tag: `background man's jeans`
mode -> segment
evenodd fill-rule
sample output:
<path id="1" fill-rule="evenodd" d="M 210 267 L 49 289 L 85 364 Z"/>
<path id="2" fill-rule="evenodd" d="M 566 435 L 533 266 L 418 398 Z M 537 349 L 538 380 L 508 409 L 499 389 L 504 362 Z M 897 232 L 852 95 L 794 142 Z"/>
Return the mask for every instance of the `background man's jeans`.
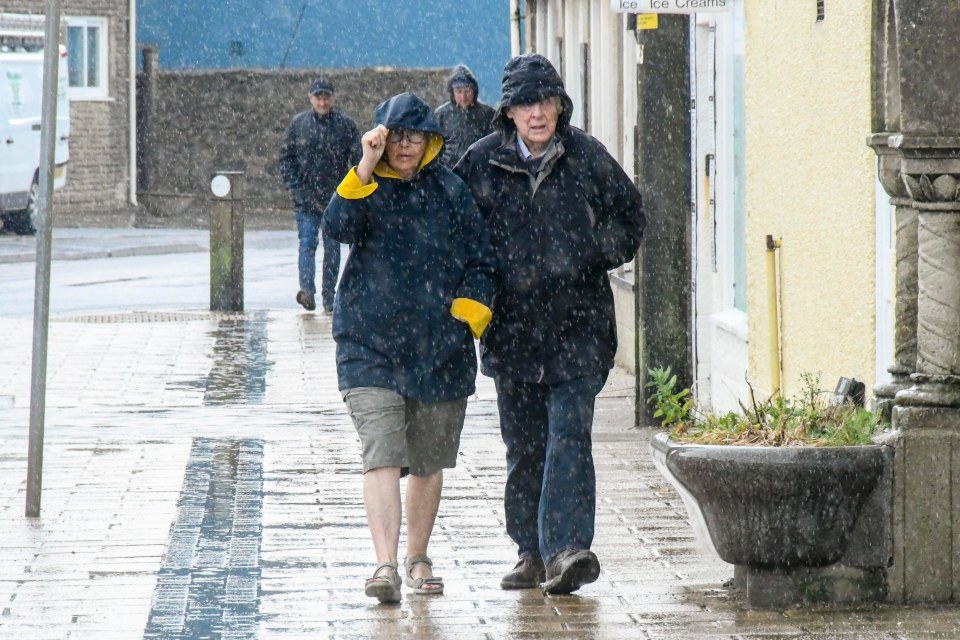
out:
<path id="1" fill-rule="evenodd" d="M 296 216 L 299 241 L 299 279 L 300 289 L 315 295 L 316 253 L 319 243 L 321 212 L 297 211 Z M 340 244 L 336 241 L 324 236 L 323 263 L 321 281 L 321 297 L 323 309 L 332 309 L 340 263 Z"/>
<path id="2" fill-rule="evenodd" d="M 596 496 L 591 437 L 595 398 L 605 383 L 607 374 L 603 373 L 549 385 L 496 378 L 496 384 L 502 436 L 507 448 L 507 478 L 504 503 L 508 536 L 519 546 L 519 555 L 539 555 L 545 562 L 566 548 L 589 549 L 593 541 Z"/>

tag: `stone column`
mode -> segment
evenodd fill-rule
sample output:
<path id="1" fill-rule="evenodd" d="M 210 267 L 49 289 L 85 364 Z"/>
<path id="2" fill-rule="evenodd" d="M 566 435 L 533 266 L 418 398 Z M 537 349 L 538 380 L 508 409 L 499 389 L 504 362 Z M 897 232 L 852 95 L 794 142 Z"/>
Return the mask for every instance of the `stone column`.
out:
<path id="1" fill-rule="evenodd" d="M 960 599 L 960 548 L 960 192 L 957 187 L 960 176 L 960 137 L 948 142 L 953 149 L 936 148 L 947 140 L 898 137 L 892 140 L 903 152 L 903 179 L 918 214 L 918 276 L 916 372 L 911 375 L 912 387 L 896 392 L 893 422 L 903 432 L 897 451 L 894 515 L 895 547 L 891 592 L 908 602 L 953 602 Z"/>
<path id="2" fill-rule="evenodd" d="M 874 108 L 881 107 L 885 128 L 874 130 L 899 132 L 888 136 L 889 149 L 900 154 L 899 174 L 909 202 L 902 207 L 917 210 L 917 261 L 916 372 L 910 375 L 911 387 L 895 392 L 893 422 L 902 432 L 896 447 L 893 502 L 894 552 L 889 577 L 891 599 L 903 602 L 957 602 L 960 598 L 960 187 L 960 50 L 948 44 L 960 40 L 960 5 L 954 0 L 875 0 L 874 49 Z M 882 162 L 888 154 L 881 147 L 876 147 Z M 907 336 L 909 322 L 897 330 Z"/>
<path id="3" fill-rule="evenodd" d="M 918 253 L 918 217 L 900 174 L 901 155 L 889 146 L 890 133 L 878 133 L 868 138 L 868 143 L 877 152 L 879 178 L 895 209 L 896 232 L 895 236 L 896 264 L 894 348 L 894 361 L 888 369 L 892 376 L 891 382 L 874 387 L 875 407 L 886 422 L 891 419 L 895 394 L 911 385 L 910 375 L 916 371 L 917 348 L 917 308 L 918 290 L 917 275 Z"/>

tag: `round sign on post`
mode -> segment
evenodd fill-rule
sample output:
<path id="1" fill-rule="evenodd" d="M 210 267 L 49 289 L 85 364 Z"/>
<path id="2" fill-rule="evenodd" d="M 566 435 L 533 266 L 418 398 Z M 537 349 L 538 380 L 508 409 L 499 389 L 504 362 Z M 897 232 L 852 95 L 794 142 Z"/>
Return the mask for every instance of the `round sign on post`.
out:
<path id="1" fill-rule="evenodd" d="M 228 177 L 224 175 L 215 175 L 211 181 L 210 185 L 212 193 L 217 197 L 222 198 L 226 197 L 229 193 L 231 189 L 231 183 Z"/>

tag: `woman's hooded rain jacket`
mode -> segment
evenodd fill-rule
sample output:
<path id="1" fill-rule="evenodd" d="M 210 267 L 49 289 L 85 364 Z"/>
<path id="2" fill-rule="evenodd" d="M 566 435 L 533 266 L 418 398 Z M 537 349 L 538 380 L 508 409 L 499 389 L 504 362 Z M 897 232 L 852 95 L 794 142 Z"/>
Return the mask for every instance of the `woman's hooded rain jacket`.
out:
<path id="1" fill-rule="evenodd" d="M 337 291 L 333 320 L 333 335 L 336 343 L 339 388 L 377 387 L 395 390 L 404 397 L 425 402 L 437 402 L 467 397 L 475 391 L 476 361 L 473 338 L 481 335 L 489 321 L 494 267 L 488 232 L 466 184 L 438 161 L 444 139 L 430 107 L 414 94 L 404 93 L 385 101 L 376 109 L 374 125 L 428 133 L 427 149 L 416 177 L 405 181 L 382 159 L 375 169 L 372 183 L 363 186 L 353 169 L 347 174 L 323 215 L 322 230 L 332 238 L 352 246 Z"/>

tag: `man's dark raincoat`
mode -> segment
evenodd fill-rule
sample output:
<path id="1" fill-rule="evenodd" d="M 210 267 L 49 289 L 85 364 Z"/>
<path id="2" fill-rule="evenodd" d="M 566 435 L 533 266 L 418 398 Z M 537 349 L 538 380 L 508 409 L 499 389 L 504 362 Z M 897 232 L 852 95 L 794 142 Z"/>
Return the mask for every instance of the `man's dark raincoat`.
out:
<path id="1" fill-rule="evenodd" d="M 477 79 L 466 65 L 459 64 L 454 68 L 447 85 L 450 100 L 436 109 L 435 114 L 446 140 L 441 159 L 444 165 L 452 168 L 471 144 L 494 131 L 493 125 L 494 109 L 479 101 L 479 89 Z M 470 106 L 465 108 L 458 108 L 454 99 L 454 84 L 464 84 L 473 88 L 476 101 Z"/>
<path id="2" fill-rule="evenodd" d="M 298 114 L 292 119 L 280 150 L 279 163 L 280 172 L 292 195 L 297 211 L 322 212 L 327 205 L 339 182 L 349 167 L 359 161 L 361 155 L 360 136 L 357 126 L 350 118 L 335 109 L 325 116 L 321 116 L 312 108 Z"/>
<path id="3" fill-rule="evenodd" d="M 523 56 L 513 59 L 504 71 L 503 96 L 495 123 L 500 131 L 476 142 L 454 169 L 467 182 L 488 225 L 497 262 L 497 286 L 493 305 L 494 318 L 481 343 L 483 372 L 489 376 L 549 384 L 607 371 L 612 367 L 617 345 L 614 303 L 607 271 L 632 259 L 639 245 L 645 223 L 640 194 L 624 171 L 599 141 L 569 124 L 573 106 L 555 70 L 543 56 Z M 556 134 L 538 170 L 527 168 L 518 152 L 516 128 L 503 111 L 511 105 L 535 102 L 556 95 L 562 103 Z"/>
<path id="4" fill-rule="evenodd" d="M 404 180 L 382 159 L 374 171 L 374 181 L 363 186 L 353 169 L 342 182 L 323 215 L 322 230 L 332 238 L 352 245 L 335 300 L 333 324 L 340 389 L 371 387 L 389 388 L 408 398 L 426 402 L 439 402 L 467 397 L 475 391 L 476 363 L 472 333 L 479 337 L 489 320 L 494 268 L 488 233 L 466 184 L 437 160 L 444 141 L 430 107 L 414 94 L 404 93 L 382 103 L 376 110 L 374 124 L 428 133 L 427 151 L 413 180 Z"/>

